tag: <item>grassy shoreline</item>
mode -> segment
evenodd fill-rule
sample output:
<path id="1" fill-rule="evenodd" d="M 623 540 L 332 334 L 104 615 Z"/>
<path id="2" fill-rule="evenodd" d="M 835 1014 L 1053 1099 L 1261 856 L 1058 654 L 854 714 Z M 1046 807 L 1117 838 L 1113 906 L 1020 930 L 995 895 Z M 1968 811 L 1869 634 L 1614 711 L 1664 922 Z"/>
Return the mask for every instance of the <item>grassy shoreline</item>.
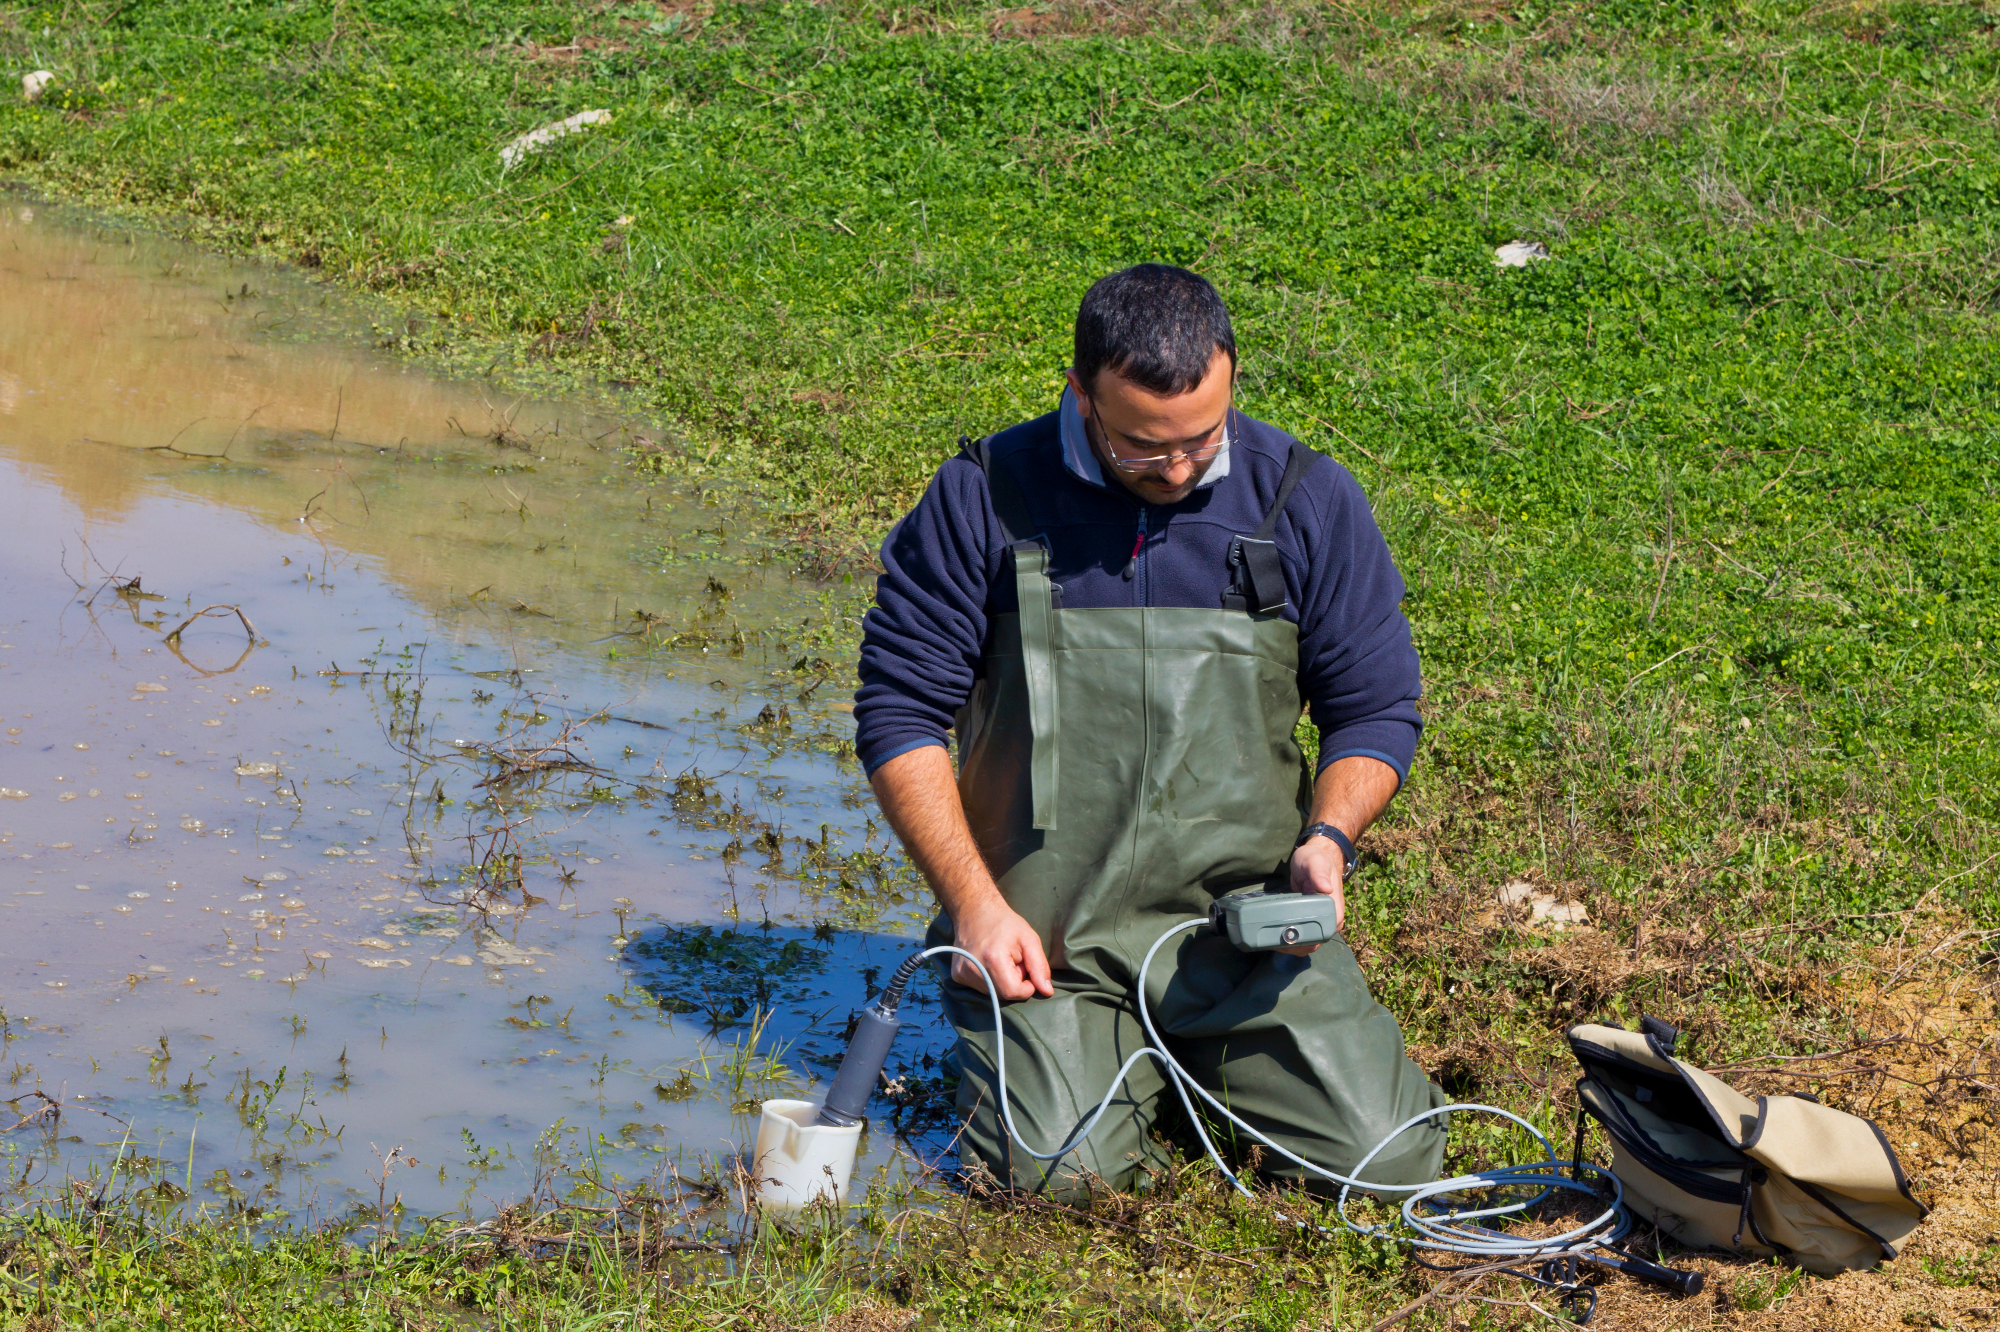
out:
<path id="1" fill-rule="evenodd" d="M 1361 478 L 1408 579 L 1432 722 L 1411 786 L 1367 844 L 1354 939 L 1374 986 L 1448 1089 L 1564 1122 L 1572 1102 L 1555 1034 L 1566 1022 L 1660 1012 L 1692 1032 L 1702 1062 L 1745 1066 L 1893 1038 L 1911 1073 L 1746 1074 L 1890 1119 L 1945 1188 L 1985 1163 L 1979 1039 L 1992 1018 L 1973 932 L 1995 924 L 2000 622 L 2000 382 L 2000 11 L 1985 3 L 1747 3 L 1109 8 L 400 0 L 400 4 L 0 4 L 0 63 L 62 75 L 39 107 L 0 91 L 0 172 L 57 196 L 141 215 L 204 244 L 294 260 L 422 311 L 384 341 L 420 358 L 507 346 L 523 364 L 629 388 L 686 426 L 686 445 L 642 465 L 721 469 L 756 482 L 809 562 L 829 572 L 908 504 L 957 438 L 1052 406 L 1076 295 L 1092 276 L 1143 257 L 1196 265 L 1230 297 L 1246 352 L 1243 406 L 1336 456 Z M 784 1317 L 808 1321 L 860 1300 L 921 1310 L 937 1324 L 1202 1326 L 1192 1306 L 1126 1304 L 1115 1281 L 1040 1320 L 1037 1287 L 993 1255 L 1052 1254 L 1090 1234 L 1136 1263 L 1146 1240 L 1091 1222 L 973 1209 L 961 1224 L 1013 1237 L 952 1269 L 1001 1279 L 945 1296 L 878 1275 L 829 1276 Z M 1294 1301 L 1322 1260 L 1372 1317 L 1421 1290 L 1401 1268 L 1338 1246 L 1235 1291 L 1263 1326 L 1323 1325 L 1328 1306 Z M 1987 1259 L 1947 1247 L 1872 1277 L 1809 1285 L 1764 1313 L 1916 1279 L 1947 1309 L 1994 1282 Z M 1500 910 L 1493 889 L 1514 877 L 1586 907 L 1593 930 L 1552 935 Z M 598 107 L 613 118 L 503 172 L 496 151 L 518 133 Z M 1467 1303 L 1418 1310 L 1415 1325 L 1507 1326 L 1533 1314 Z M 1711 1325 L 1728 1325 L 1772 1276 L 1733 1268 Z M 1624 1283 L 1599 1320 L 1637 1325 L 1660 1310 Z M 1496 269 L 1494 245 L 1540 239 L 1553 256 L 1526 269 Z M 773 1271 L 826 1272 L 809 1241 L 786 1239 Z M 1172 1224 L 1234 1226 L 1228 1207 L 1202 1205 Z M 67 1306 L 145 1323 L 139 1302 Z M 1927 1040 L 1941 1066 L 1913 1076 Z"/>
<path id="2" fill-rule="evenodd" d="M 150 213 L 203 242 L 285 256 L 429 309 L 388 341 L 435 355 L 495 338 L 577 374 L 632 386 L 687 425 L 692 453 L 758 477 L 801 535 L 877 538 L 963 431 L 993 428 L 1051 406 L 1076 293 L 1091 276 L 1140 254 L 1200 264 L 1236 303 L 1246 350 L 1245 406 L 1331 452 L 1363 477 L 1412 585 L 1411 612 L 1435 683 L 1686 695 L 1707 720 L 1756 714 L 1775 696 L 1851 761 L 1895 767 L 1992 818 L 1996 590 L 1990 493 L 2000 401 L 1994 382 L 1994 18 L 1972 6 L 1557 8 L 1534 26 L 1453 10 L 1158 14 L 1154 36 L 1007 41 L 1015 11 L 839 11 L 784 4 L 689 11 L 500 2 L 475 9 L 157 6 L 90 25 L 88 7 L 4 10 L 0 51 L 65 74 L 43 107 L 0 103 L 0 167 L 61 194 Z M 614 119 L 503 172 L 494 149 L 516 132 L 601 105 Z M 1496 270 L 1491 246 L 1518 235 L 1547 241 L 1556 257 L 1525 270 Z M 1056 8 L 1032 26 L 1061 33 L 1089 16 Z"/>

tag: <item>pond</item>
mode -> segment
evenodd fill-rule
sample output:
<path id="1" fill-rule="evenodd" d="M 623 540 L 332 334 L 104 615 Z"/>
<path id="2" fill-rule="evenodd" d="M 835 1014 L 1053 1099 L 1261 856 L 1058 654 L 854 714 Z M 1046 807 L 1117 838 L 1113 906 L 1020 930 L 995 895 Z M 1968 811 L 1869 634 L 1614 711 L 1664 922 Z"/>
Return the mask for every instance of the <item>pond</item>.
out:
<path id="1" fill-rule="evenodd" d="M 26 1197 L 63 1180 L 122 1174 L 158 1195 L 311 1220 L 355 1215 L 398 1196 L 414 1211 L 488 1210 L 559 1174 L 627 1181 L 720 1167 L 753 1136 L 757 1101 L 824 1085 L 847 1013 L 912 946 L 929 897 L 879 821 L 850 753 L 852 587 L 799 580 L 752 498 L 684 466 L 672 433 L 621 400 L 520 396 L 482 375 L 428 371 L 397 349 L 429 316 L 367 304 L 276 266 L 216 257 L 36 201 L 0 195 L 0 914 L 0 1066 L 8 1185 Z M 945 1046 L 926 985 L 899 1049 L 902 1098 L 877 1104 L 867 1169 L 888 1169 L 938 1143 L 937 1058 Z"/>

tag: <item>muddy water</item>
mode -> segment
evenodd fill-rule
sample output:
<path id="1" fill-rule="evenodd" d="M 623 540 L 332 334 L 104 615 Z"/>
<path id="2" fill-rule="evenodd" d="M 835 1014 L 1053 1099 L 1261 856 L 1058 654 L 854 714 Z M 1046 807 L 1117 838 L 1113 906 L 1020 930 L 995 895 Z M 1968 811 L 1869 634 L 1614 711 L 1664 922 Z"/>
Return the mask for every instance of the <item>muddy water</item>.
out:
<path id="1" fill-rule="evenodd" d="M 0 1137 L 15 1188 L 106 1170 L 210 1204 L 330 1217 L 399 1193 L 413 1209 L 477 1208 L 526 1193 L 539 1171 L 633 1179 L 724 1158 L 746 1139 L 757 1099 L 811 1088 L 866 977 L 903 956 L 922 895 L 873 822 L 851 759 L 827 594 L 789 579 L 741 500 L 630 465 L 672 441 L 616 404 L 521 400 L 480 381 L 436 377 L 371 345 L 383 326 L 412 327 L 409 311 L 356 308 L 294 274 L 208 256 L 16 199 L 0 215 L 0 973 L 2 1100 L 26 1122 Z M 920 1079 L 936 1031 L 902 1051 Z M 887 1167 L 898 1147 L 878 1132 L 870 1161 Z M 883 1104 L 881 1122 L 924 1122 Z"/>

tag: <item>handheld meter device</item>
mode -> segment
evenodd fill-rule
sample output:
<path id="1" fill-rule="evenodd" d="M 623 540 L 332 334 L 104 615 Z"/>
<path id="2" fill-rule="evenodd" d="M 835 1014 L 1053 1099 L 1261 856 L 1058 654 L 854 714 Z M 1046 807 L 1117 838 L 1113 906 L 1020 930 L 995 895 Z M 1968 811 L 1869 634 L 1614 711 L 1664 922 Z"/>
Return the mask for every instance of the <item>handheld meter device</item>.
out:
<path id="1" fill-rule="evenodd" d="M 1217 899 L 1211 907 L 1211 925 L 1226 933 L 1233 945 L 1248 952 L 1326 943 L 1336 936 L 1336 902 L 1331 896 L 1314 893 L 1259 891 L 1233 894 Z"/>

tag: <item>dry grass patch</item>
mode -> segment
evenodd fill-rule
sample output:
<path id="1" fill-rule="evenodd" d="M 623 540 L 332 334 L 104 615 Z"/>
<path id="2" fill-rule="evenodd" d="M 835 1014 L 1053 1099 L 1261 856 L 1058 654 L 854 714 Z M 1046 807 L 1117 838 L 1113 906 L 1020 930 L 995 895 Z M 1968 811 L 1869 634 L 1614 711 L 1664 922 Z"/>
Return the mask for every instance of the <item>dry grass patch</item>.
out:
<path id="1" fill-rule="evenodd" d="M 1875 1120 L 1894 1143 L 1919 1197 L 1934 1209 L 1896 1260 L 1875 1270 L 1820 1280 L 1775 1264 L 1665 1251 L 1676 1265 L 1703 1270 L 1708 1286 L 1701 1296 L 1682 1300 L 1620 1275 L 1604 1280 L 1596 1326 L 1615 1329 L 1974 1327 L 1989 1325 L 2000 1312 L 2000 1145 L 1993 1136 L 1995 1094 L 2000 1091 L 2000 1006 L 1996 1006 L 1992 932 L 1971 929 L 1948 913 L 1911 912 L 1896 939 L 1828 972 L 1802 968 L 1782 977 L 1788 991 L 1843 1006 L 1865 1037 L 1843 1048 L 1710 1062 L 1699 1053 L 1727 1037 L 1710 1022 L 1690 1024 L 1694 1060 L 1751 1096 L 1810 1092 L 1829 1105 Z M 1478 1021 L 1446 1043 L 1412 1044 L 1412 1057 L 1440 1074 L 1477 1080 L 1491 1088 L 1516 1078 L 1545 1101 L 1544 1122 L 1555 1127 L 1576 1112 L 1566 1059 L 1537 1069 L 1488 1022 Z M 1613 993 L 1636 975 L 1680 964 L 1650 953 L 1641 961 L 1602 932 L 1573 932 L 1533 949 L 1536 969 L 1579 996 Z M 1491 1278 L 1439 1302 L 1467 1306 L 1445 1314 L 1444 1326 L 1470 1327 L 1471 1305 L 1493 1314 L 1483 1300 L 1511 1296 L 1503 1279 Z M 1672 952 L 1698 952 L 1727 942 L 1681 939 Z M 1499 924 L 1487 930 L 1486 944 L 1497 948 L 1514 926 Z M 1641 1234 L 1640 1249 L 1660 1240 Z"/>

